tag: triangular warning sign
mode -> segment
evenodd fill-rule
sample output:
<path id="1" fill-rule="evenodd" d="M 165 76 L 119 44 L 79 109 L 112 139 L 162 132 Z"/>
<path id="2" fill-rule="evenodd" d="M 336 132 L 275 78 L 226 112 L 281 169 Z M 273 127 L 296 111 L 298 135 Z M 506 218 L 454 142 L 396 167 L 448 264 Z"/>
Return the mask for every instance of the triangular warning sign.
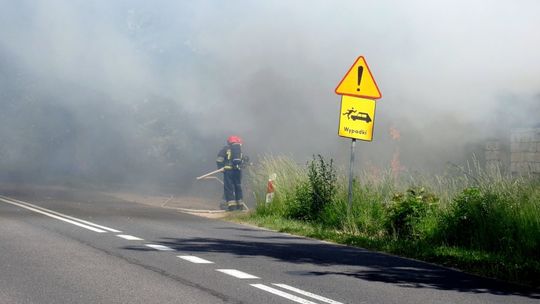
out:
<path id="1" fill-rule="evenodd" d="M 335 90 L 336 94 L 374 99 L 380 99 L 382 96 L 365 60 L 363 56 L 357 57 L 357 59 L 339 84 Z"/>

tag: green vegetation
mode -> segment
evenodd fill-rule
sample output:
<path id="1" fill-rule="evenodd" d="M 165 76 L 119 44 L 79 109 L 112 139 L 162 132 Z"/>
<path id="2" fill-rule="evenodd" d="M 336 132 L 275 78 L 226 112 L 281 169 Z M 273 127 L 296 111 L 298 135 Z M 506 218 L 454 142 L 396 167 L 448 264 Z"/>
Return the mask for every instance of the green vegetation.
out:
<path id="1" fill-rule="evenodd" d="M 252 187 L 258 195 L 257 209 L 246 215 L 238 216 L 237 220 L 295 234 L 407 256 L 461 269 L 476 274 L 534 286 L 540 286 L 540 180 L 531 178 L 505 176 L 499 172 L 485 172 L 476 167 L 443 176 L 409 176 L 398 178 L 391 172 L 362 172 L 353 183 L 353 201 L 349 212 L 347 181 L 345 175 L 337 172 L 332 162 L 317 156 L 305 166 L 298 165 L 286 157 L 265 157 L 259 166 L 251 170 Z M 267 178 L 270 173 L 276 173 L 276 194 L 272 203 L 266 204 L 264 200 Z"/>

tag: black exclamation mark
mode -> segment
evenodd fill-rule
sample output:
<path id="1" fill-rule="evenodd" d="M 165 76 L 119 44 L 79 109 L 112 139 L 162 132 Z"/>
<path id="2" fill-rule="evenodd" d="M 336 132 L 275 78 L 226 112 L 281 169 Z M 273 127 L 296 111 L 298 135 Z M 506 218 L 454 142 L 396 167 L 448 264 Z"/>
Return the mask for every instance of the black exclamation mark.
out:
<path id="1" fill-rule="evenodd" d="M 358 69 L 358 73 L 357 84 L 358 86 L 357 91 L 360 91 L 360 86 L 363 70 L 363 66 L 359 66 Z"/>

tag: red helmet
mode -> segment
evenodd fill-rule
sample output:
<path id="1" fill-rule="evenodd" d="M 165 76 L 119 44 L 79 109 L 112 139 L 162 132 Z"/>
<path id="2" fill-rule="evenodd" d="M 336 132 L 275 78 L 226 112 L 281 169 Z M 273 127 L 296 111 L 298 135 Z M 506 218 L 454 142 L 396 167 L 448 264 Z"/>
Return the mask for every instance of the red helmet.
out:
<path id="1" fill-rule="evenodd" d="M 227 140 L 227 143 L 231 144 L 238 143 L 236 144 L 241 144 L 243 143 L 242 139 L 238 136 L 236 136 L 232 135 L 234 136 L 229 136 Z"/>

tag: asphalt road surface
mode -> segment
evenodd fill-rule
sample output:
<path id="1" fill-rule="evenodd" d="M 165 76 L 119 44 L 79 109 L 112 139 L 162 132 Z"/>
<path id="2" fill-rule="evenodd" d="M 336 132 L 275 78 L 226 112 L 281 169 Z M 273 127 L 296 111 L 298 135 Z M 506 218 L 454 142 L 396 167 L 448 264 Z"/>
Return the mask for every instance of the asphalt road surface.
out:
<path id="1" fill-rule="evenodd" d="M 182 213 L 171 209 L 129 202 L 97 192 L 24 187 L 17 189 L 4 189 L 0 198 L 0 303 L 271 303 L 335 304 L 340 303 L 540 303 L 540 292 L 472 276 L 428 264 L 378 253 L 273 232 L 265 230 Z"/>

